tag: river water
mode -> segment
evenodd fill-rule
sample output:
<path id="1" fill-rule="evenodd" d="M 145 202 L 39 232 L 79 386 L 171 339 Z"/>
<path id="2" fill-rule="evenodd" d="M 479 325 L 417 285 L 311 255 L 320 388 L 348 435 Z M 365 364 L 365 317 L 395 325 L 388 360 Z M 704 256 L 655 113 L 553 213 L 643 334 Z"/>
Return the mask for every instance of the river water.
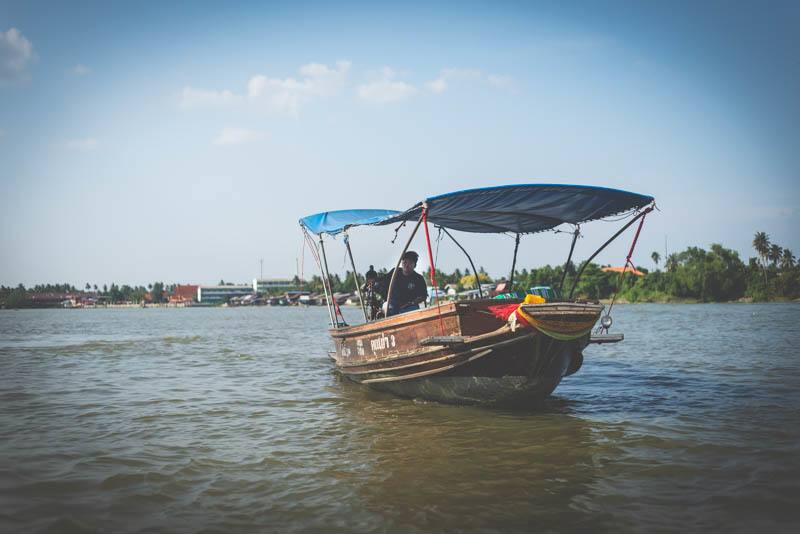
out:
<path id="1" fill-rule="evenodd" d="M 626 333 L 624 343 L 587 347 L 583 369 L 564 380 L 543 409 L 510 411 L 446 405 L 401 399 L 349 383 L 332 370 L 326 308 L 24 310 L 0 312 L 0 532 L 119 532 L 404 531 L 707 532 L 800 531 L 800 352 L 797 344 L 800 304 L 616 305 L 614 331 Z M 346 316 L 355 323 L 360 310 L 346 309 Z"/>

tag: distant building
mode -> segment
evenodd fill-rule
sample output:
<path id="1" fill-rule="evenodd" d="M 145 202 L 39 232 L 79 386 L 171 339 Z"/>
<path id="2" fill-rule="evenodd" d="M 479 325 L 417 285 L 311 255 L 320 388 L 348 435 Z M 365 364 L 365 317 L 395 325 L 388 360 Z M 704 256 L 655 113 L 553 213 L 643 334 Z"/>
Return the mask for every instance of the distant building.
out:
<path id="1" fill-rule="evenodd" d="M 64 302 L 70 302 L 69 307 L 71 307 L 73 299 L 77 299 L 77 294 L 73 293 L 55 292 L 48 293 L 31 293 L 28 297 L 31 307 L 39 308 L 54 307 L 62 306 Z"/>
<path id="2" fill-rule="evenodd" d="M 100 296 L 95 293 L 72 292 L 68 293 L 60 292 L 52 292 L 48 293 L 30 293 L 28 299 L 30 307 L 38 308 L 65 307 L 71 308 L 76 307 L 93 307 L 107 303 L 109 297 Z"/>
<path id="3" fill-rule="evenodd" d="M 224 285 L 220 286 L 217 285 L 213 286 L 197 286 L 197 302 L 218 302 L 224 297 L 235 297 L 249 295 L 253 294 L 253 287 L 246 285 Z"/>
<path id="4" fill-rule="evenodd" d="M 258 278 L 253 279 L 252 291 L 257 294 L 262 295 L 266 294 L 269 290 L 276 289 L 284 289 L 294 287 L 293 281 L 290 279 L 259 278 Z"/>
<path id="5" fill-rule="evenodd" d="M 193 300 L 198 297 L 198 285 L 175 285 L 172 289 L 172 298 L 169 300 L 173 301 L 184 302 Z"/>

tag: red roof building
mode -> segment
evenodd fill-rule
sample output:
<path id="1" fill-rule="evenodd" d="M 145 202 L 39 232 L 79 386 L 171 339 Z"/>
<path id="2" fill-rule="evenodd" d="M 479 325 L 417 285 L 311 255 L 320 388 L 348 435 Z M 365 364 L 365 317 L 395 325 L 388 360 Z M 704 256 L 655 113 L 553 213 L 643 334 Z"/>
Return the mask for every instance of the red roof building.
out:
<path id="1" fill-rule="evenodd" d="M 603 267 L 601 270 L 604 272 L 616 272 L 618 273 L 623 271 L 624 267 Z M 626 271 L 638 276 L 644 276 L 645 273 L 632 268 L 627 268 Z"/>
<path id="2" fill-rule="evenodd" d="M 181 302 L 195 301 L 197 298 L 198 285 L 174 285 L 172 291 L 172 299 L 176 299 L 173 301 Z"/>

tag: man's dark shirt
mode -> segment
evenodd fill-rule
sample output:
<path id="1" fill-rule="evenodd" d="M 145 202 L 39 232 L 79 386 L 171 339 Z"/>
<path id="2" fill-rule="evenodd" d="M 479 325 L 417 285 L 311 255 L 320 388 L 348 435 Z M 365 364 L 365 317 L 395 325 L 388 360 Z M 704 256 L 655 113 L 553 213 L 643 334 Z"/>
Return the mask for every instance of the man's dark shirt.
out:
<path id="1" fill-rule="evenodd" d="M 405 276 L 402 270 L 398 270 L 392 291 L 392 301 L 398 303 L 398 305 L 404 305 L 416 299 L 427 297 L 427 289 L 425 281 L 421 275 L 414 271 L 409 276 Z M 386 299 L 389 285 L 394 269 L 384 276 L 378 292 Z"/>

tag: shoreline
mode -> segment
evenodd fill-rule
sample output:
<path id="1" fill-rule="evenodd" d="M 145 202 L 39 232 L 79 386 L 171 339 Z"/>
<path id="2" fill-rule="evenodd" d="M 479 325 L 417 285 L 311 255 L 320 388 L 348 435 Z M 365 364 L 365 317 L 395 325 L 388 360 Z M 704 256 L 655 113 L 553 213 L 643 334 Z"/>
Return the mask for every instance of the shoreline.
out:
<path id="1" fill-rule="evenodd" d="M 39 309 L 83 310 L 102 309 L 139 309 L 143 308 L 154 309 L 199 308 L 292 308 L 324 307 L 326 304 L 299 306 L 295 305 L 281 306 L 226 306 L 214 304 L 190 303 L 150 303 L 146 304 L 116 304 L 98 305 L 87 307 L 82 306 L 72 307 L 35 307 L 13 308 L 0 308 L 0 311 Z M 616 299 L 615 305 L 623 304 L 628 305 L 653 304 L 672 304 L 676 305 L 689 304 L 757 304 L 800 303 L 800 298 L 796 299 L 755 300 L 751 298 L 742 298 L 734 301 L 707 302 L 691 299 L 676 299 L 654 300 L 632 302 L 626 299 Z M 590 299 L 605 305 L 610 305 L 613 299 Z M 359 307 L 356 305 L 343 304 L 339 306 L 352 307 Z"/>

